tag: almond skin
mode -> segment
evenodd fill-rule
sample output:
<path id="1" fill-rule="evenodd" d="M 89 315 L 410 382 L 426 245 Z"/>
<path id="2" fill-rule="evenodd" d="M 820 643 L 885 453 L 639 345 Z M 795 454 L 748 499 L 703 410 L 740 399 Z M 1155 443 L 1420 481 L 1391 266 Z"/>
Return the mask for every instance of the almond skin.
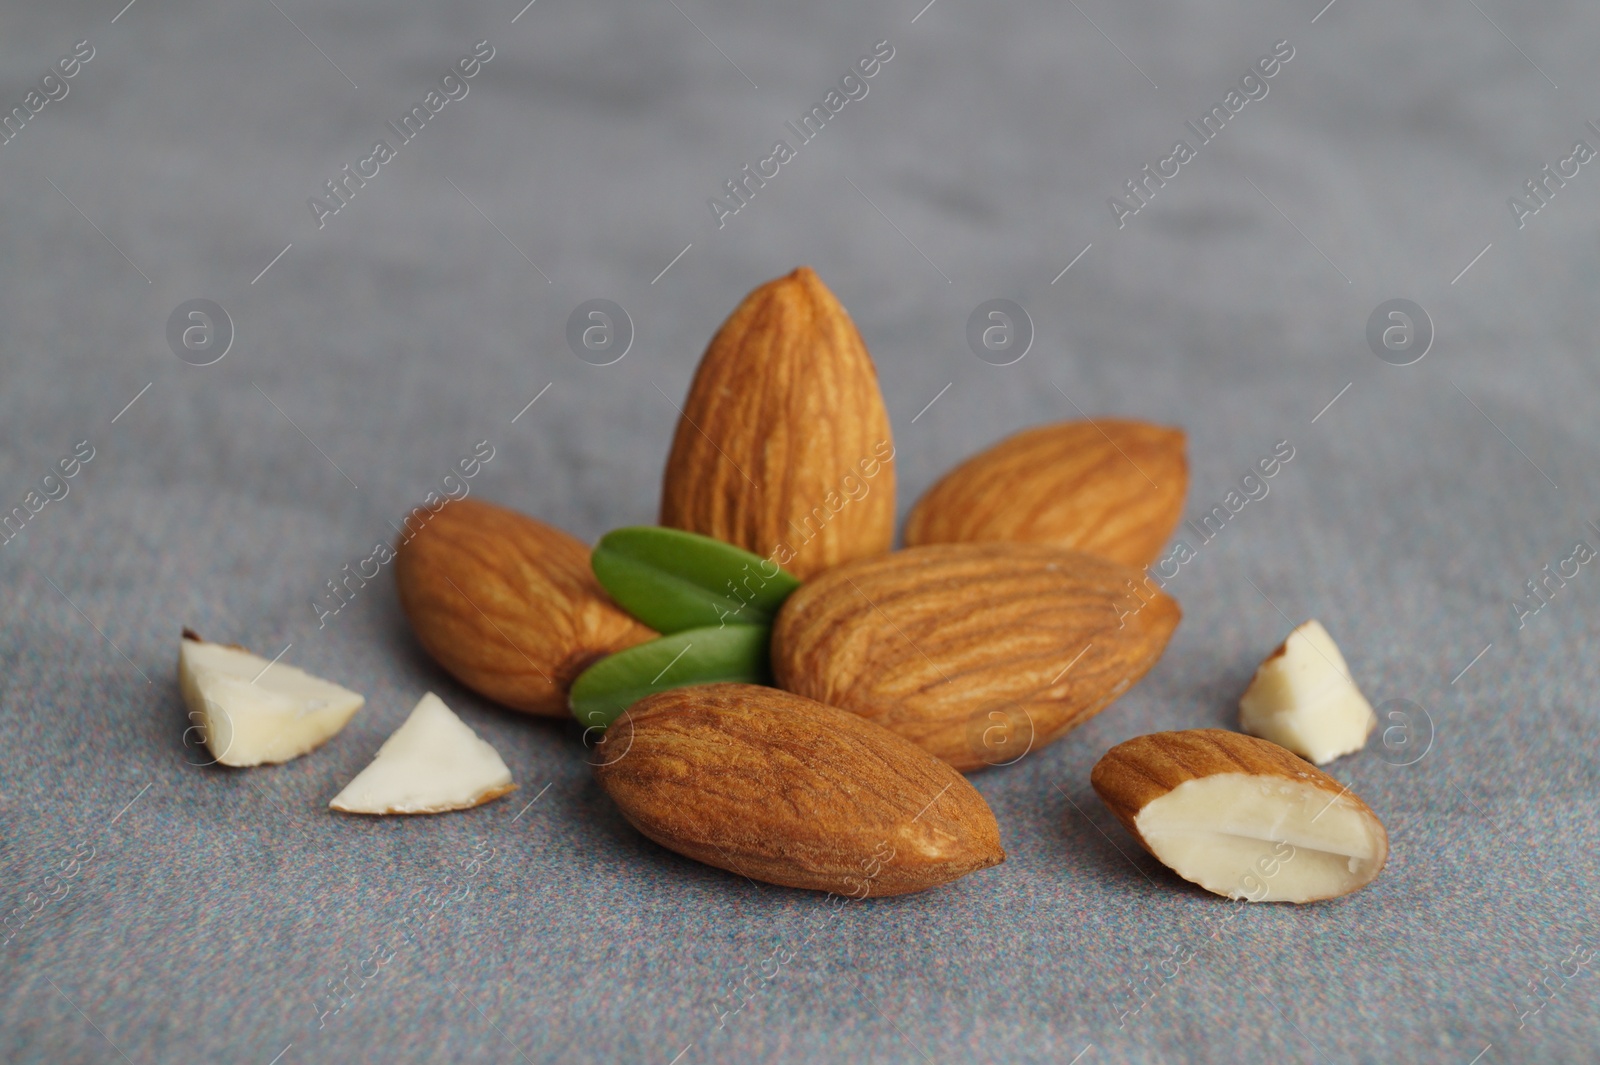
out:
<path id="1" fill-rule="evenodd" d="M 1155 560 L 1181 518 L 1187 489 L 1186 435 L 1180 430 L 1129 420 L 1105 419 L 1092 422 L 1065 422 L 1027 429 L 972 457 L 946 474 L 915 504 L 905 530 L 906 545 L 983 541 L 1013 541 L 1047 543 L 1095 554 L 1139 569 Z"/>
<path id="2" fill-rule="evenodd" d="M 1092 769 L 1091 784 L 1107 807 L 1144 848 L 1183 877 L 1219 895 L 1262 901 L 1312 902 L 1347 894 L 1369 884 L 1383 868 L 1388 854 L 1388 835 L 1374 812 L 1345 785 L 1273 742 L 1215 728 L 1149 734 L 1125 741 L 1109 750 Z M 1272 854 L 1261 853 L 1266 844 L 1276 842 Z"/>
<path id="3" fill-rule="evenodd" d="M 983 799 L 964 778 L 919 748 L 855 715 L 776 689 L 741 684 L 718 684 L 669 690 L 640 700 L 610 729 L 598 749 L 597 780 L 636 829 L 662 846 L 706 864 L 770 883 L 860 897 L 892 895 L 925 890 L 1004 861 L 997 823 Z"/>
<path id="4" fill-rule="evenodd" d="M 871 719 L 963 771 L 1011 762 L 1082 723 L 1132 686 L 1157 661 L 1181 615 L 1176 601 L 1149 586 L 1143 606 L 1128 590 L 1143 575 L 1102 558 L 1045 545 L 979 544 L 928 545 L 841 566 L 802 586 L 785 602 L 773 631 L 772 662 L 778 686 Z"/>
<path id="5" fill-rule="evenodd" d="M 599 658 L 653 638 L 655 633 L 626 614 L 607 597 L 591 572 L 588 547 L 569 534 L 512 510 L 474 500 L 450 501 L 397 547 L 395 572 L 401 605 L 423 647 L 453 676 L 477 693 L 513 709 L 545 716 L 566 716 L 568 689 L 578 674 Z M 407 525 L 428 514 L 423 508 Z"/>
<path id="6" fill-rule="evenodd" d="M 847 312 L 811 269 L 804 267 L 763 285 L 752 291 L 719 329 L 702 358 L 683 407 L 664 474 L 660 524 L 711 536 L 770 559 L 803 580 L 841 562 L 884 552 L 891 547 L 896 516 L 892 437 L 873 362 Z"/>

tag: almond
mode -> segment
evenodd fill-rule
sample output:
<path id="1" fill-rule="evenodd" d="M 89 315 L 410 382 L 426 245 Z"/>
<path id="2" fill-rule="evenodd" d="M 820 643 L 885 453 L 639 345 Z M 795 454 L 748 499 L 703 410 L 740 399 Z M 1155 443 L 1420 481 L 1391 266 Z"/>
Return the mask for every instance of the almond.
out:
<path id="1" fill-rule="evenodd" d="M 422 646 L 453 676 L 479 694 L 517 710 L 548 716 L 567 714 L 567 691 L 575 677 L 599 658 L 650 639 L 654 633 L 618 608 L 606 595 L 591 572 L 587 546 L 563 531 L 505 508 L 473 500 L 450 502 L 429 518 L 425 509 L 416 513 L 427 522 L 398 543 L 395 573 L 401 604 Z"/>
<path id="2" fill-rule="evenodd" d="M 1262 662 L 1240 702 L 1240 730 L 1275 743 L 1319 765 L 1362 749 L 1378 723 L 1374 710 L 1356 685 L 1341 651 L 1321 623 L 1313 618 L 1294 629 L 1281 645 Z"/>
<path id="3" fill-rule="evenodd" d="M 905 530 L 906 545 L 980 541 L 1015 541 L 1048 543 L 1091 553 L 1140 569 L 1156 559 L 1181 517 L 1188 485 L 1184 432 L 1139 421 L 1106 419 L 1052 424 L 1025 430 L 964 461 L 928 490 L 913 508 Z"/>
<path id="4" fill-rule="evenodd" d="M 1133 685 L 1157 661 L 1181 615 L 1176 601 L 1154 589 L 1139 609 L 1127 589 L 1141 574 L 1096 556 L 1040 544 L 952 544 L 920 547 L 841 566 L 798 588 L 780 611 L 771 645 L 774 675 L 780 687 L 870 718 L 964 771 L 1009 762 L 1081 724 Z"/>
<path id="5" fill-rule="evenodd" d="M 178 683 L 189 712 L 190 730 L 196 732 L 221 765 L 242 766 L 283 763 L 314 750 L 337 734 L 366 702 L 362 695 L 311 675 L 287 663 L 256 656 L 240 646 L 209 643 L 185 627 L 178 657 Z"/>
<path id="6" fill-rule="evenodd" d="M 771 559 L 802 580 L 840 562 L 884 552 L 891 548 L 895 515 L 893 444 L 874 365 L 849 315 L 812 270 L 802 266 L 789 275 L 764 284 L 749 294 L 718 331 L 702 358 L 683 406 L 665 471 L 660 524 L 707 535 Z"/>
<path id="7" fill-rule="evenodd" d="M 1374 812 L 1345 785 L 1270 741 L 1222 730 L 1204 729 L 1143 735 L 1113 747 L 1092 769 L 1091 784 L 1109 809 L 1152 855 L 1184 878 L 1218 895 L 1261 901 L 1309 902 L 1345 895 L 1369 884 L 1381 871 L 1388 854 L 1388 835 Z"/>
<path id="8" fill-rule="evenodd" d="M 664 691 L 640 701 L 607 731 L 596 767 L 596 779 L 638 831 L 666 848 L 706 864 L 771 883 L 861 897 L 909 893 L 940 885 L 1004 861 L 996 820 L 979 793 L 955 771 L 908 742 L 855 715 L 776 689 L 740 684 L 717 684 Z"/>
<path id="9" fill-rule="evenodd" d="M 330 801 L 329 808 L 347 813 L 376 815 L 429 814 L 468 809 L 491 801 L 516 789 L 511 773 L 497 751 L 455 715 L 440 698 L 430 691 L 416 704 L 407 720 L 384 741 L 371 762 Z"/>

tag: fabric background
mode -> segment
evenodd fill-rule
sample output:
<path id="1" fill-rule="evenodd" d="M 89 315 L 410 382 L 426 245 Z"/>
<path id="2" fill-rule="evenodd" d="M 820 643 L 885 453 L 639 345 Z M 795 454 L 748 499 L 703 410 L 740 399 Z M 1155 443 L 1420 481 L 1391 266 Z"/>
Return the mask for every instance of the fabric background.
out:
<path id="1" fill-rule="evenodd" d="M 95 457 L 1 552 L 0 710 L 9 737 L 0 778 L 0 869 L 13 928 L 0 975 L 0 1058 L 13 1062 L 1242 1062 L 1591 1062 L 1600 1033 L 1597 906 L 1595 572 L 1587 565 L 1519 630 L 1512 605 L 1528 581 L 1600 535 L 1594 311 L 1600 176 L 1586 165 L 1519 228 L 1506 200 L 1600 121 L 1593 5 L 1506 0 L 1133 2 L 738 5 L 717 0 L 423 3 L 151 0 L 23 4 L 0 6 L 0 104 L 11 108 L 81 39 L 95 56 L 0 152 L 0 510 L 16 506 L 82 440 Z M 1281 440 L 1295 457 L 1170 585 L 1186 616 L 1160 666 L 1116 705 L 1060 743 L 972 779 L 999 817 L 1009 861 L 940 891 L 848 906 L 832 922 L 821 897 L 748 882 L 669 854 L 632 832 L 594 785 L 576 729 L 501 712 L 442 675 L 408 635 L 387 573 L 320 629 L 311 600 L 485 439 L 496 454 L 470 489 L 587 537 L 652 518 L 675 409 L 711 331 L 753 285 L 809 263 L 848 306 L 876 360 L 897 436 L 900 515 L 945 468 L 1018 428 L 1089 412 L 1182 425 L 1191 439 L 1191 517 L 1209 510 Z M 1333 904 L 1235 909 L 1182 883 L 1137 849 L 1090 791 L 1089 768 L 1112 743 L 1152 729 L 1233 725 L 1237 698 L 1262 656 L 1307 616 L 1327 624 L 1373 703 L 1411 716 L 1332 768 L 1387 821 L 1394 855 L 1372 888 Z M 324 750 L 281 767 L 236 772 L 197 766 L 172 671 L 183 624 L 361 690 L 369 704 Z M 503 753 L 522 790 L 473 813 L 398 821 L 331 817 L 325 803 L 430 689 Z M 882 39 L 893 60 L 722 229 L 705 203 Z M 306 205 L 480 39 L 495 49 L 484 70 L 320 230 Z M 1282 39 L 1294 58 L 1120 230 L 1107 204 Z M 964 338 L 971 310 L 992 297 L 1020 302 L 1037 332 L 1027 357 L 1004 368 L 978 360 Z M 1392 297 L 1418 301 L 1437 330 L 1427 357 L 1404 368 L 1378 360 L 1364 338 L 1369 314 Z M 637 334 L 621 362 L 591 366 L 567 349 L 567 315 L 591 297 L 623 305 Z M 189 366 L 167 346 L 168 315 L 195 297 L 221 303 L 237 333 L 221 362 Z M 377 954 L 380 973 L 319 1028 L 323 987 Z M 761 992 L 718 1027 L 740 976 Z M 794 956 L 770 981 L 755 976 L 777 949 Z"/>

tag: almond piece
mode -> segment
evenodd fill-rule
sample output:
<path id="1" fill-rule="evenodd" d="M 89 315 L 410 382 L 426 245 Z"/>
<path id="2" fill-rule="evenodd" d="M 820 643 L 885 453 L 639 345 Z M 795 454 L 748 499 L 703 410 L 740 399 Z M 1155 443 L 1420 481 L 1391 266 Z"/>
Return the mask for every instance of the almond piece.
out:
<path id="1" fill-rule="evenodd" d="M 890 550 L 896 515 L 892 439 L 874 365 L 849 315 L 811 269 L 802 266 L 790 274 L 753 290 L 719 329 L 702 358 L 682 410 L 665 471 L 659 523 L 710 536 L 768 558 L 802 580 L 840 562 Z"/>
<path id="2" fill-rule="evenodd" d="M 590 570 L 589 551 L 579 540 L 553 527 L 510 510 L 474 500 L 462 500 L 446 504 L 397 548 L 395 572 L 400 602 L 421 644 L 445 669 L 473 691 L 513 709 L 546 716 L 566 716 L 568 687 L 582 671 L 603 656 L 653 638 L 655 633 L 626 614 L 607 597 Z"/>
<path id="3" fill-rule="evenodd" d="M 1205 729 L 1149 734 L 1116 745 L 1101 758 L 1092 771 L 1091 784 L 1112 813 L 1148 851 L 1177 874 L 1211 892 L 1231 898 L 1302 903 L 1338 897 L 1359 890 L 1377 877 L 1388 856 L 1388 834 L 1372 810 L 1340 782 L 1269 741 L 1222 730 Z"/>
<path id="4" fill-rule="evenodd" d="M 610 728 L 599 748 L 596 779 L 638 831 L 666 848 L 706 864 L 771 883 L 861 897 L 900 894 L 937 886 L 1004 861 L 997 823 L 982 797 L 964 778 L 917 747 L 855 715 L 774 689 L 745 684 L 717 684 L 664 691 L 640 701 Z"/>
<path id="5" fill-rule="evenodd" d="M 1090 422 L 1065 422 L 1036 427 L 1013 435 L 955 467 L 925 493 L 912 510 L 904 534 L 906 546 L 973 541 L 1014 541 L 1048 543 L 1094 554 L 1140 569 L 1155 560 L 1181 518 L 1187 489 L 1186 436 L 1181 430 L 1130 420 L 1107 419 Z"/>
<path id="6" fill-rule="evenodd" d="M 847 564 L 801 586 L 781 608 L 771 644 L 774 675 L 780 687 L 869 718 L 965 771 L 1008 762 L 1053 740 L 1097 713 L 1141 678 L 1159 658 L 1181 615 L 1176 601 L 1152 588 L 1142 608 L 1130 609 L 1129 583 L 1141 577 L 1135 571 L 1095 556 L 1042 544 L 935 544 Z"/>
<path id="7" fill-rule="evenodd" d="M 192 724 L 219 764 L 238 767 L 283 763 L 315 749 L 338 733 L 364 704 L 364 696 L 311 675 L 282 661 L 264 659 L 238 646 L 210 643 L 185 627 L 178 662 L 178 681 Z"/>
<path id="8" fill-rule="evenodd" d="M 1240 727 L 1244 732 L 1269 740 L 1320 765 L 1363 748 L 1377 724 L 1375 712 L 1355 684 L 1341 652 L 1323 626 L 1315 618 L 1294 629 L 1286 639 L 1260 666 L 1240 702 Z"/>
<path id="9" fill-rule="evenodd" d="M 510 771 L 494 748 L 457 717 L 439 697 L 429 691 L 419 701 L 405 722 L 385 740 L 371 762 L 330 801 L 329 808 L 347 813 L 381 815 L 439 813 L 476 807 L 515 790 Z"/>

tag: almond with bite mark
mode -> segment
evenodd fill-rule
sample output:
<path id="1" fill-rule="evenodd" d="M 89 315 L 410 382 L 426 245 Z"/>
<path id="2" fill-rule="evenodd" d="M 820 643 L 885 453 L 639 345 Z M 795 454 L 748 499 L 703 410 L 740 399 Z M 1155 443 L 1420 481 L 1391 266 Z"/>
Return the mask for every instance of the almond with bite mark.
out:
<path id="1" fill-rule="evenodd" d="M 660 524 L 707 535 L 768 558 L 803 579 L 843 561 L 885 552 L 891 547 L 895 515 L 892 438 L 873 363 L 849 315 L 811 269 L 804 267 L 763 285 L 752 291 L 719 329 L 702 358 L 683 406 L 665 471 Z"/>
<path id="2" fill-rule="evenodd" d="M 692 859 L 765 882 L 861 897 L 900 894 L 937 886 L 1004 861 L 996 820 L 978 792 L 954 770 L 918 748 L 858 716 L 774 689 L 742 684 L 717 684 L 666 691 L 639 701 L 607 731 L 595 776 L 629 821 L 651 840 Z"/>
<path id="3" fill-rule="evenodd" d="M 1128 582 L 1141 577 L 1135 571 L 1095 556 L 1045 545 L 975 543 L 925 546 L 843 565 L 799 587 L 781 608 L 772 641 L 773 670 L 778 686 L 871 719 L 964 771 L 1010 762 L 1081 724 L 1133 685 L 1158 660 L 1181 615 L 1176 601 L 1156 590 L 1138 611 L 1125 610 Z"/>
<path id="4" fill-rule="evenodd" d="M 1185 879 L 1219 895 L 1256 901 L 1310 902 L 1343 896 L 1366 886 L 1380 873 L 1388 854 L 1388 834 L 1372 810 L 1341 783 L 1272 742 L 1223 730 L 1205 729 L 1145 735 L 1116 745 L 1092 769 L 1091 785 L 1119 821 L 1155 857 Z"/>
<path id="5" fill-rule="evenodd" d="M 472 499 L 447 504 L 396 550 L 395 574 L 401 604 L 422 646 L 450 673 L 475 692 L 513 709 L 548 716 L 567 714 L 567 690 L 579 673 L 601 657 L 653 638 L 655 634 L 622 611 L 607 597 L 591 572 L 588 547 L 563 531 L 510 510 Z"/>
<path id="6" fill-rule="evenodd" d="M 906 545 L 975 541 L 1015 541 L 1049 543 L 1094 554 L 1137 568 L 1150 564 L 1159 554 L 1181 517 L 1187 489 L 1186 435 L 1180 430 L 1132 420 L 1104 419 L 1044 425 L 1018 433 L 961 463 L 926 492 L 913 509 L 904 532 Z"/>

